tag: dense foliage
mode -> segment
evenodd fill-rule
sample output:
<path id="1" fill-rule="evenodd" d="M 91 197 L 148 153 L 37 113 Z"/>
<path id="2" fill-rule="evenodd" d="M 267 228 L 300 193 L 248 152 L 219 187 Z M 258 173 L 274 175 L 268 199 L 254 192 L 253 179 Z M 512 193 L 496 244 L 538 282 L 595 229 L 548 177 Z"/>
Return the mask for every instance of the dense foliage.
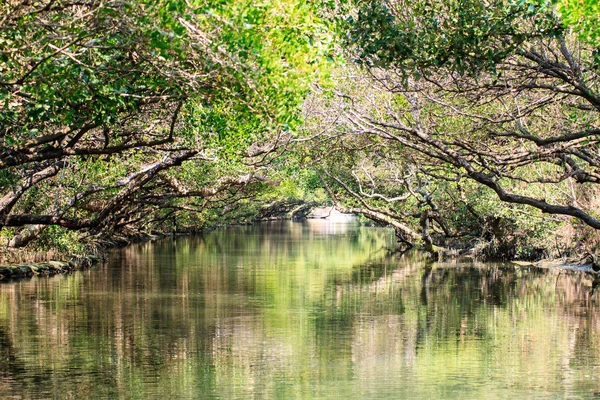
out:
<path id="1" fill-rule="evenodd" d="M 260 4 L 245 0 L 180 2 L 164 0 L 100 1 L 48 1 L 38 2 L 4 2 L 1 7 L 0 34 L 0 136 L 0 177 L 3 189 L 0 200 L 0 222 L 3 227 L 18 227 L 2 231 L 11 246 L 22 246 L 43 233 L 47 226 L 103 234 L 131 230 L 172 229 L 180 223 L 201 227 L 211 213 L 249 196 L 270 182 L 263 173 L 277 145 L 288 140 L 289 134 L 300 122 L 298 111 L 310 83 L 318 81 L 327 51 L 327 32 L 311 6 L 300 1 Z"/>
<path id="2" fill-rule="evenodd" d="M 556 3 L 556 8 L 564 24 L 573 28 L 580 39 L 596 46 L 600 45 L 600 29 L 597 23 L 600 12 L 600 3 L 594 0 L 561 0 Z"/>
<path id="3" fill-rule="evenodd" d="M 349 211 L 359 212 L 395 226 L 401 240 L 408 243 L 421 242 L 432 252 L 440 251 L 439 245 L 473 246 L 482 241 L 487 252 L 503 257 L 538 257 L 552 246 L 556 255 L 566 248 L 593 249 L 598 240 L 581 240 L 600 230 L 599 171 L 600 164 L 598 114 L 600 107 L 597 47 L 588 21 L 594 16 L 593 6 L 582 10 L 570 3 L 495 0 L 485 3 L 466 0 L 446 1 L 428 0 L 416 2 L 394 1 L 356 1 L 340 11 L 347 13 L 339 20 L 347 56 L 360 67 L 340 69 L 337 89 L 323 92 L 313 104 L 313 123 L 326 132 L 320 142 L 342 151 L 320 161 L 320 170 L 333 198 Z M 309 151 L 322 154 L 317 146 Z"/>

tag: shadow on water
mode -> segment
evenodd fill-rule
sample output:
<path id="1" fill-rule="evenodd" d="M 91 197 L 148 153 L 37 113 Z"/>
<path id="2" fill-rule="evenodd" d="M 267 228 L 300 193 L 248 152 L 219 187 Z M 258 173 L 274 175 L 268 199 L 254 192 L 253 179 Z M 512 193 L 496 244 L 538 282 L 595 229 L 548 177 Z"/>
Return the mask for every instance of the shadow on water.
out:
<path id="1" fill-rule="evenodd" d="M 591 397 L 600 390 L 597 374 L 600 363 L 600 323 L 595 316 L 598 310 L 597 281 L 587 275 L 497 264 L 427 264 L 417 252 L 397 256 L 385 251 L 395 244 L 392 230 L 363 227 L 353 222 L 310 221 L 306 223 L 286 222 L 215 230 L 198 236 L 136 245 L 114 252 L 109 263 L 96 269 L 60 277 L 39 279 L 0 285 L 0 394 L 28 398 L 308 398 L 399 398 L 528 396 Z"/>

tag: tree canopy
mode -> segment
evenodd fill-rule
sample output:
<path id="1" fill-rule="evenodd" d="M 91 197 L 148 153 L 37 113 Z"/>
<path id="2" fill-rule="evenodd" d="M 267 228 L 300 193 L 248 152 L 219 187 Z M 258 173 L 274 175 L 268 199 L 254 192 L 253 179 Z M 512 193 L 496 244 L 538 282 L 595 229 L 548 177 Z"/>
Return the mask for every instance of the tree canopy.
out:
<path id="1" fill-rule="evenodd" d="M 409 246 L 419 243 L 434 254 L 448 247 L 477 247 L 478 243 L 503 257 L 536 256 L 549 237 L 560 235 L 564 248 L 598 245 L 591 239 L 600 228 L 599 68 L 598 4 L 589 0 L 475 0 L 301 1 L 179 1 L 159 0 L 99 1 L 47 0 L 36 3 L 11 1 L 0 4 L 0 136 L 0 211 L 1 235 L 10 246 L 23 246 L 35 239 L 57 246 L 56 238 L 104 237 L 138 232 L 192 230 L 213 224 L 273 214 L 264 207 L 297 208 L 305 204 L 334 204 L 339 208 L 394 227 L 400 240 Z"/>
<path id="2" fill-rule="evenodd" d="M 528 253 L 535 253 L 531 234 L 545 235 L 573 217 L 575 226 L 582 222 L 594 231 L 600 228 L 598 201 L 598 115 L 599 105 L 597 49 L 586 29 L 586 18 L 574 13 L 573 4 L 498 0 L 484 3 L 466 0 L 448 1 L 425 0 L 413 3 L 401 1 L 351 2 L 340 20 L 346 54 L 360 68 L 341 70 L 338 87 L 330 93 L 322 92 L 314 122 L 331 133 L 323 140 L 342 150 L 346 157 L 332 156 L 322 161 L 323 177 L 337 201 L 369 214 L 374 212 L 402 223 L 396 227 L 402 240 L 420 241 L 433 251 L 434 243 L 447 244 L 458 238 L 505 241 L 504 246 L 512 249 L 511 257 L 519 253 L 519 236 L 530 243 Z M 569 241 L 585 233 L 581 233 L 570 234 Z M 543 214 L 560 216 L 546 219 Z"/>
<path id="3" fill-rule="evenodd" d="M 10 240 L 13 245 L 24 245 L 48 225 L 102 232 L 169 221 L 176 214 L 199 214 L 209 207 L 221 207 L 247 195 L 269 181 L 260 172 L 266 165 L 269 143 L 281 141 L 300 123 L 298 111 L 310 83 L 319 79 L 328 48 L 328 34 L 313 5 L 293 1 L 261 4 L 243 0 L 221 1 L 56 1 L 4 3 L 0 28 L 0 101 L 2 108 L 0 115 L 0 171 L 3 190 L 0 206 L 1 224 L 5 227 L 29 225 Z M 3 231 L 10 237 L 18 231 Z"/>

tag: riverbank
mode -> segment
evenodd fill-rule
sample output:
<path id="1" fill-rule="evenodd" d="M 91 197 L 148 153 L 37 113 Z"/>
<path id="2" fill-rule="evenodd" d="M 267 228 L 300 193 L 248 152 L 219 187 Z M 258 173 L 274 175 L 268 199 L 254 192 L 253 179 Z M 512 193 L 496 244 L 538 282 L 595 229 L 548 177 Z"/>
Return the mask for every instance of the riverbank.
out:
<path id="1" fill-rule="evenodd" d="M 137 234 L 126 237 L 103 238 L 90 245 L 86 254 L 66 254 L 51 250 L 47 251 L 14 250 L 11 254 L 2 254 L 2 265 L 0 265 L 0 281 L 28 278 L 35 276 L 52 276 L 90 268 L 94 265 L 105 261 L 107 253 L 110 249 L 126 247 L 131 244 L 162 239 L 170 235 L 164 234 Z"/>
<path id="2" fill-rule="evenodd" d="M 24 263 L 19 265 L 5 266 L 0 266 L 0 281 L 19 279 L 36 276 L 50 276 L 67 273 L 73 271 L 86 269 L 104 260 L 104 256 L 94 255 L 89 255 L 85 256 L 73 256 L 67 261 L 50 260 L 50 261 L 38 263 Z"/>
<path id="3" fill-rule="evenodd" d="M 533 266 L 533 267 L 557 270 L 570 271 L 588 273 L 598 276 L 600 276 L 600 270 L 599 265 L 593 262 L 581 263 L 576 261 L 555 259 L 556 260 L 542 260 L 534 262 L 511 261 L 511 263 L 517 266 L 524 267 Z"/>
<path id="4" fill-rule="evenodd" d="M 169 233 L 137 233 L 125 236 L 121 235 L 96 239 L 83 255 L 66 254 L 51 250 L 47 252 L 22 250 L 9 254 L 0 254 L 0 274 L 0 281 L 19 279 L 36 276 L 50 276 L 85 269 L 105 260 L 107 252 L 111 249 L 122 248 L 137 243 L 159 240 L 169 237 L 175 237 L 188 236 L 210 231 L 222 227 L 246 226 L 279 220 L 293 220 L 288 215 L 275 217 L 271 216 L 250 222 L 242 222 L 211 226 L 200 230 L 192 230 Z M 527 267 L 534 267 L 588 273 L 600 276 L 600 265 L 592 258 L 587 257 L 582 259 L 568 258 L 554 259 L 550 258 L 533 261 L 505 260 L 503 262 L 510 262 L 516 266 Z M 468 255 L 455 249 L 440 254 L 440 262 L 451 260 L 488 261 L 474 256 L 472 251 Z M 326 208 L 327 215 L 312 216 L 312 219 L 323 219 L 331 216 L 331 208 Z M 423 249 L 415 248 L 409 252 L 422 251 Z"/>
<path id="5" fill-rule="evenodd" d="M 25 249 L 13 249 L 0 255 L 0 282 L 37 276 L 52 276 L 86 269 L 105 260 L 109 250 L 121 248 L 137 243 L 149 242 L 164 239 L 168 237 L 180 237 L 193 235 L 223 227 L 244 226 L 279 220 L 293 220 L 289 215 L 275 217 L 271 216 L 252 221 L 210 226 L 199 230 L 190 230 L 168 233 L 133 233 L 129 235 L 123 235 L 108 237 L 102 237 L 95 240 L 93 244 L 88 244 L 86 254 L 82 255 L 66 254 L 56 250 L 45 251 Z"/>

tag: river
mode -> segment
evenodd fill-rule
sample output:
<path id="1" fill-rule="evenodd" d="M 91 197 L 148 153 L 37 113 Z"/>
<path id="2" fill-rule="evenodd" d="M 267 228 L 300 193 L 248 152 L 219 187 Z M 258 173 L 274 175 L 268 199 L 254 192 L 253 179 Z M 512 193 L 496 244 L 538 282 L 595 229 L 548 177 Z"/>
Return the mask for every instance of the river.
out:
<path id="1" fill-rule="evenodd" d="M 393 253 L 394 237 L 389 229 L 359 226 L 355 221 L 310 220 L 302 223 L 288 221 L 219 229 L 198 236 L 134 245 L 112 252 L 107 263 L 91 269 L 62 276 L 37 278 L 0 284 L 0 398 L 51 399 L 319 399 L 548 398 L 594 398 L 600 395 L 600 331 L 599 304 L 594 281 L 586 274 L 504 264 L 442 263 L 427 265 L 418 253 L 402 256 Z"/>

